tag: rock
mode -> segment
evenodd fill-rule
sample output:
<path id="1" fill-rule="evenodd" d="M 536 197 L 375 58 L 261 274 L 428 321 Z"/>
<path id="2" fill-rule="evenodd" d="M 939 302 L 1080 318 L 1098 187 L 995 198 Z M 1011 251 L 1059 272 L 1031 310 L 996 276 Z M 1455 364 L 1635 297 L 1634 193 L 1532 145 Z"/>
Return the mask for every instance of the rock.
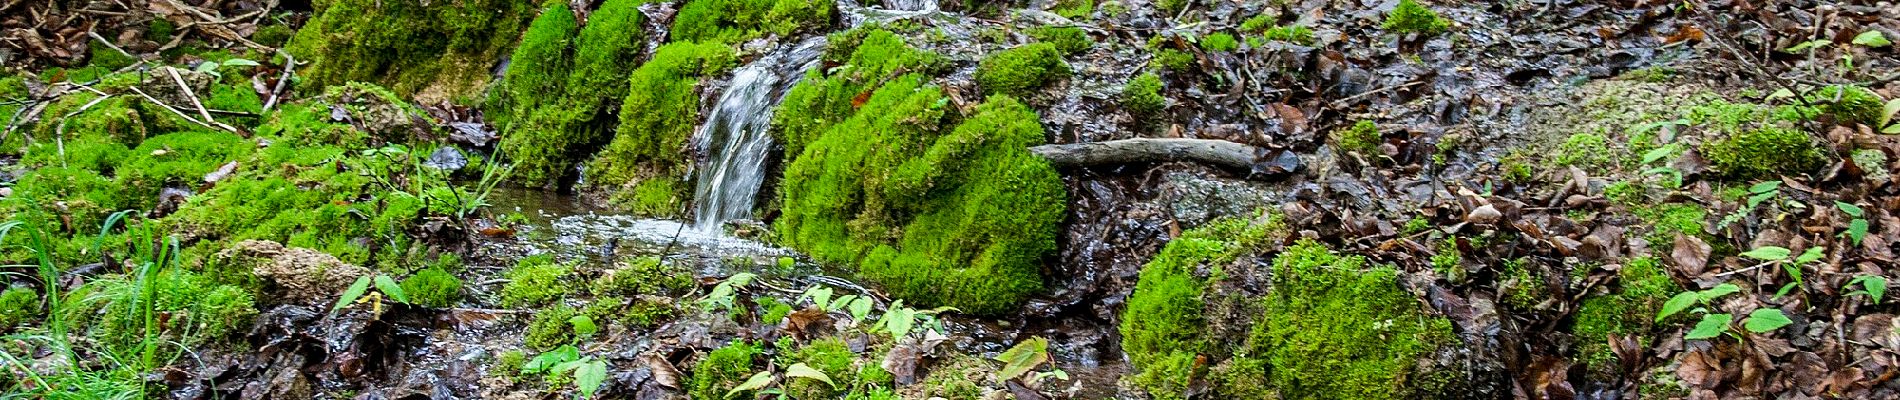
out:
<path id="1" fill-rule="evenodd" d="M 497 136 L 496 132 L 479 123 L 469 122 L 452 122 L 447 125 L 453 130 L 449 137 L 450 141 L 477 147 L 486 147 L 490 141 L 494 140 Z"/>
<path id="2" fill-rule="evenodd" d="M 1473 209 L 1465 218 L 1465 222 L 1480 224 L 1493 224 L 1499 221 L 1504 215 L 1492 205 L 1486 204 Z"/>
<path id="3" fill-rule="evenodd" d="M 216 254 L 216 259 L 222 262 L 250 264 L 254 274 L 274 284 L 279 296 L 293 302 L 306 302 L 329 299 L 337 295 L 360 277 L 372 273 L 365 268 L 345 263 L 331 255 L 312 249 L 287 247 L 277 242 L 256 240 L 245 240 Z"/>
<path id="4" fill-rule="evenodd" d="M 433 151 L 427 159 L 421 164 L 425 167 L 451 172 L 458 171 L 466 167 L 469 163 L 468 158 L 457 148 L 453 146 L 442 146 Z"/>

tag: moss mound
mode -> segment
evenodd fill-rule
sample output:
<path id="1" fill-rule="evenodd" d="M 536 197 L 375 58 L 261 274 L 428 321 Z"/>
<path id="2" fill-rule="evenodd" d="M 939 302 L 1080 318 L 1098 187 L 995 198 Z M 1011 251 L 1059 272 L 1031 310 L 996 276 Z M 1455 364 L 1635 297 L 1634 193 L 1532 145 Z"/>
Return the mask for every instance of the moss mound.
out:
<path id="1" fill-rule="evenodd" d="M 787 165 L 782 190 L 783 216 L 776 222 L 781 239 L 823 261 L 857 266 L 859 274 L 916 304 L 954 306 L 971 313 L 992 314 L 1007 311 L 1041 287 L 1039 260 L 1053 249 L 1057 225 L 1062 219 L 1066 193 L 1054 169 L 1025 149 L 1042 141 L 1043 133 L 1037 116 L 1025 106 L 1007 97 L 992 97 L 957 124 L 946 96 L 915 73 L 895 77 L 859 101 L 855 88 L 882 77 L 864 73 L 895 69 L 897 65 L 933 59 L 906 49 L 887 33 L 871 32 L 852 56 L 860 65 L 845 67 L 839 76 L 803 81 L 779 114 L 788 144 L 802 149 Z"/>
<path id="2" fill-rule="evenodd" d="M 589 167 L 588 185 L 615 190 L 613 202 L 641 214 L 656 216 L 674 216 L 684 212 L 680 206 L 691 189 L 685 175 L 692 162 L 686 149 L 698 118 L 699 93 L 696 89 L 699 78 L 718 74 L 732 66 L 735 57 L 730 47 L 720 43 L 677 42 L 660 47 L 651 59 L 632 72 L 628 80 L 628 90 L 619 113 L 619 124 L 612 140 Z"/>
<path id="3" fill-rule="evenodd" d="M 1026 97 L 1035 91 L 1066 77 L 1071 73 L 1069 66 L 1062 60 L 1063 53 L 1056 44 L 1044 42 L 1029 44 L 995 53 L 982 60 L 975 74 L 975 78 L 981 88 L 988 94 L 1000 94 L 1021 97 Z"/>
<path id="4" fill-rule="evenodd" d="M 367 0 L 331 0 L 312 3 L 317 9 L 305 26 L 292 37 L 287 49 L 301 61 L 310 63 L 302 73 L 314 88 L 356 81 L 381 83 L 403 94 L 412 94 L 431 88 L 438 88 L 446 99 L 472 96 L 488 79 L 490 67 L 502 52 L 514 43 L 535 11 L 534 2 L 514 0 L 469 0 L 449 2 L 430 2 Z"/>
<path id="5" fill-rule="evenodd" d="M 503 130 L 500 149 L 515 164 L 514 179 L 535 186 L 551 186 L 570 176 L 576 160 L 582 159 L 608 139 L 613 122 L 610 116 L 627 92 L 628 86 L 624 79 L 635 67 L 640 52 L 643 16 L 638 11 L 639 0 L 612 0 L 590 14 L 587 25 L 576 31 L 574 19 L 565 2 L 553 1 L 531 25 L 520 46 L 516 48 L 509 70 L 484 104 L 489 121 Z"/>
<path id="6" fill-rule="evenodd" d="M 1140 373 L 1132 380 L 1158 399 L 1179 399 L 1198 377 L 1205 376 L 1215 398 L 1406 398 L 1416 394 L 1419 361 L 1453 339 L 1449 320 L 1427 316 L 1412 295 L 1398 287 L 1397 271 L 1383 267 L 1369 267 L 1363 258 L 1336 254 L 1316 242 L 1300 242 L 1279 253 L 1272 261 L 1272 290 L 1250 294 L 1229 278 L 1260 274 L 1254 263 L 1286 234 L 1276 215 L 1266 214 L 1252 220 L 1224 219 L 1182 234 L 1143 269 L 1121 324 L 1123 347 Z M 1211 365 L 1207 373 L 1195 372 Z"/>
<path id="7" fill-rule="evenodd" d="M 825 26 L 831 22 L 835 13 L 835 3 L 823 0 L 692 0 L 683 5 L 675 17 L 671 30 L 671 41 L 712 41 L 735 43 L 758 37 L 768 33 L 784 37 L 803 30 Z"/>

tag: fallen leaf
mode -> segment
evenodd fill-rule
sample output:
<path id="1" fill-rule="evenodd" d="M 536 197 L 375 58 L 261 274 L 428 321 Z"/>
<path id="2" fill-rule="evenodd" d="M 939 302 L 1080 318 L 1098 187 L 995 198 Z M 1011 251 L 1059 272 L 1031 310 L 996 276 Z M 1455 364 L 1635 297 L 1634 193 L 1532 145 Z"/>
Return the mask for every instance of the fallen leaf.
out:
<path id="1" fill-rule="evenodd" d="M 1713 248 L 1698 237 L 1678 233 L 1675 238 L 1674 245 L 1671 255 L 1671 259 L 1682 274 L 1689 277 L 1700 276 L 1706 269 L 1708 261 Z"/>

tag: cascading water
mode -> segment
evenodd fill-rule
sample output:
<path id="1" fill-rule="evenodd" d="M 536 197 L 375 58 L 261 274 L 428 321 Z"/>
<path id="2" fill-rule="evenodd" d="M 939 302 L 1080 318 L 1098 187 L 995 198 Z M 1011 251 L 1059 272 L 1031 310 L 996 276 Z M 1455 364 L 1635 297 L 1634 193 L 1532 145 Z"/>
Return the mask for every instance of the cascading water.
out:
<path id="1" fill-rule="evenodd" d="M 907 11 L 931 11 L 940 9 L 937 0 L 881 0 L 885 8 L 890 10 Z"/>
<path id="2" fill-rule="evenodd" d="M 824 37 L 820 36 L 802 41 L 790 49 L 765 56 L 735 71 L 730 85 L 722 94 L 698 135 L 710 156 L 697 169 L 694 229 L 703 232 L 718 232 L 726 220 L 749 218 L 758 192 L 765 179 L 767 158 L 774 142 L 768 130 L 774 109 L 792 85 L 810 68 L 814 67 L 824 45 Z"/>

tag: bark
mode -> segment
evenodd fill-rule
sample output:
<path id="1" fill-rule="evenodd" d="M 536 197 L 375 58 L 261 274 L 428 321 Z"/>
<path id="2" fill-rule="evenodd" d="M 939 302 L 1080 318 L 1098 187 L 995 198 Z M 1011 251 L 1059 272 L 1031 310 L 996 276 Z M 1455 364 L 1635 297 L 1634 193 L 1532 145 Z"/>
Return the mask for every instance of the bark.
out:
<path id="1" fill-rule="evenodd" d="M 1053 165 L 1059 168 L 1142 163 L 1188 161 L 1241 170 L 1253 170 L 1257 163 L 1258 155 L 1269 154 L 1267 149 L 1229 141 L 1204 139 L 1170 139 L 1137 138 L 1088 143 L 1043 145 L 1031 147 L 1030 151 L 1046 159 Z"/>

